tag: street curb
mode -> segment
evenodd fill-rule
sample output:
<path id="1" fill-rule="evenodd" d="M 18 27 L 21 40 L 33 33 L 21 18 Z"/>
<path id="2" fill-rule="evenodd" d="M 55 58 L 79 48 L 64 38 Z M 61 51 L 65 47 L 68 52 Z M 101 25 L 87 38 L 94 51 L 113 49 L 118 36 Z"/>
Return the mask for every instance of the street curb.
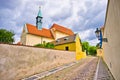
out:
<path id="1" fill-rule="evenodd" d="M 96 70 L 95 75 L 93 80 L 97 80 L 98 75 L 98 71 L 99 67 L 100 57 L 99 58 Z"/>
<path id="2" fill-rule="evenodd" d="M 48 71 L 43 72 L 38 74 L 36 74 L 32 76 L 22 79 L 20 80 L 38 80 L 50 75 L 57 72 L 69 67 L 70 67 L 76 64 L 77 63 L 79 62 L 76 61 L 68 64 L 64 64 L 66 65 L 62 66 L 52 69 Z"/>

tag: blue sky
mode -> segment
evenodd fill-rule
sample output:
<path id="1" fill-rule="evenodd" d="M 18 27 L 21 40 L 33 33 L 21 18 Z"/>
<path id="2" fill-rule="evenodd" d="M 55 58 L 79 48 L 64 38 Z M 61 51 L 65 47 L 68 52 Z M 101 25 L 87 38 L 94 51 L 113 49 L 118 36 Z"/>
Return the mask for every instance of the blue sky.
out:
<path id="1" fill-rule="evenodd" d="M 15 42 L 17 42 L 20 40 L 20 36 L 24 25 L 25 23 L 29 23 L 35 25 L 36 21 L 36 17 L 38 13 L 39 7 L 40 6 L 42 7 L 43 23 L 43 27 L 48 28 L 54 23 L 67 27 L 71 29 L 76 33 L 79 33 L 80 37 L 82 40 L 83 41 L 87 41 L 91 43 L 89 44 L 96 45 L 97 42 L 98 44 L 98 41 L 94 33 L 96 28 L 99 27 L 103 26 L 104 24 L 105 17 L 107 4 L 107 0 L 0 0 L 0 28 L 3 28 L 9 30 L 13 30 L 15 34 Z"/>

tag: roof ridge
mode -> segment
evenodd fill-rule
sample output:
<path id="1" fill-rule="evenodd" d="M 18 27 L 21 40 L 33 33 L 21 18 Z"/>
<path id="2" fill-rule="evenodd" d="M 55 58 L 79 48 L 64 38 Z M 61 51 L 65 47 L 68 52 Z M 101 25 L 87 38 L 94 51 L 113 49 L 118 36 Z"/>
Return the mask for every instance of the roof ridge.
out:
<path id="1" fill-rule="evenodd" d="M 72 31 L 71 29 L 58 24 L 54 23 L 53 25 L 56 25 L 61 27 L 64 28 L 68 29 Z"/>
<path id="2" fill-rule="evenodd" d="M 74 35 L 71 35 L 59 38 L 56 40 L 60 39 L 69 37 L 78 35 L 76 34 L 72 34 Z"/>
<path id="3" fill-rule="evenodd" d="M 35 27 L 37 27 L 35 25 L 28 23 L 25 24 L 31 25 Z M 49 30 L 49 29 L 43 27 L 42 29 L 46 29 Z"/>

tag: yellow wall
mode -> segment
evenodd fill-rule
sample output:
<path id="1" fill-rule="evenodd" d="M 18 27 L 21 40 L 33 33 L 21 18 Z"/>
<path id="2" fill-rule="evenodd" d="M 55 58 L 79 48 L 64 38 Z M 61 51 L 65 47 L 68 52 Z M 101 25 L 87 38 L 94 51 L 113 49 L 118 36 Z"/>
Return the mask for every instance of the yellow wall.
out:
<path id="1" fill-rule="evenodd" d="M 55 32 L 56 37 L 56 41 L 59 37 L 60 38 L 67 36 L 70 36 L 68 35 L 58 31 Z"/>
<path id="2" fill-rule="evenodd" d="M 55 49 L 64 50 L 65 50 L 65 47 L 68 46 L 69 47 L 69 51 L 75 51 L 76 53 L 76 60 L 80 60 L 81 58 L 85 58 L 86 57 L 86 53 L 84 52 L 82 52 L 82 45 L 80 41 L 79 35 L 76 35 L 76 38 L 74 43 L 71 43 L 59 45 L 55 46 Z"/>
<path id="3" fill-rule="evenodd" d="M 97 56 L 100 56 L 104 58 L 103 55 L 103 49 L 97 49 Z"/>
<path id="4" fill-rule="evenodd" d="M 55 49 L 61 50 L 65 50 L 65 47 L 68 46 L 69 47 L 69 51 L 75 51 L 76 50 L 76 46 L 74 42 L 73 43 L 69 43 L 60 45 L 55 46 Z"/>
<path id="5" fill-rule="evenodd" d="M 81 58 L 85 58 L 86 57 L 86 53 L 84 52 L 82 52 L 82 45 L 80 41 L 79 35 L 76 35 L 76 60 L 80 60 Z"/>
<path id="6" fill-rule="evenodd" d="M 47 38 L 34 35 L 28 34 L 26 34 L 26 45 L 28 45 L 35 46 L 33 45 L 38 44 L 42 42 L 43 44 L 43 41 L 47 42 L 45 43 L 53 41 L 54 39 Z"/>

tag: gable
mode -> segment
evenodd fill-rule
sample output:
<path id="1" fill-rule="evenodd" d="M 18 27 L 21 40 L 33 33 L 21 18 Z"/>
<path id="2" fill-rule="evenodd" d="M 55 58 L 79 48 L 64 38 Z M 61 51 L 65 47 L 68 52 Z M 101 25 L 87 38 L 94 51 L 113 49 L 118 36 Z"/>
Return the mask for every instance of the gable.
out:
<path id="1" fill-rule="evenodd" d="M 76 34 L 73 35 L 64 37 L 63 37 L 56 40 L 52 42 L 54 45 L 59 45 L 69 43 L 75 42 L 76 36 Z"/>
<path id="2" fill-rule="evenodd" d="M 70 35 L 74 35 L 73 31 L 70 29 L 64 27 L 57 24 L 53 24 L 53 26 L 49 29 L 54 29 L 54 31 L 58 31 L 62 33 Z"/>

